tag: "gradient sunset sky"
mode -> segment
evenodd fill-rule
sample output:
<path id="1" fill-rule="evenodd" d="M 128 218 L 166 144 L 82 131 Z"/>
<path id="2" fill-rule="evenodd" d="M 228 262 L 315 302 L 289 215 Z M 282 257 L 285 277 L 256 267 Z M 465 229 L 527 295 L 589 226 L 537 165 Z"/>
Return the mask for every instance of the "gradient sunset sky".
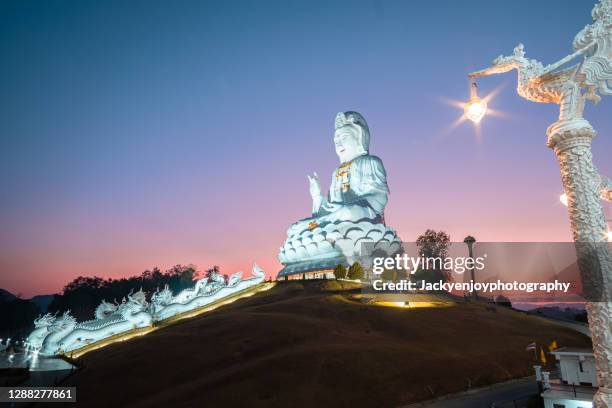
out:
<path id="1" fill-rule="evenodd" d="M 545 129 L 558 116 L 558 106 L 529 103 L 516 95 L 516 72 L 479 80 L 481 96 L 502 87 L 489 105 L 504 117 L 485 116 L 478 136 L 470 123 L 451 126 L 463 112 L 447 102 L 468 98 L 467 72 L 487 67 L 495 56 L 511 53 L 518 42 L 523 42 L 528 56 L 550 64 L 570 53 L 573 36 L 590 21 L 593 1 L 525 0 L 503 1 L 243 1 L 0 1 L 0 287 L 25 296 L 56 292 L 77 275 L 119 277 L 137 274 L 148 268 L 193 263 L 203 269 L 218 263 L 224 272 L 247 271 L 256 261 L 272 276 L 282 267 L 275 258 L 291 223 L 310 214 L 311 204 L 306 173 L 319 172 L 325 191 L 338 161 L 332 144 L 334 117 L 338 111 L 357 110 L 367 118 L 372 132 L 371 153 L 384 159 L 391 193 L 385 220 L 408 242 L 428 228 L 447 230 L 457 242 L 469 233 L 481 241 L 571 241 L 567 211 L 558 201 L 562 188 L 555 154 L 546 147 Z M 595 106 L 588 104 L 585 115 L 600 134 L 593 144 L 595 161 L 602 173 L 612 176 L 612 97 Z"/>

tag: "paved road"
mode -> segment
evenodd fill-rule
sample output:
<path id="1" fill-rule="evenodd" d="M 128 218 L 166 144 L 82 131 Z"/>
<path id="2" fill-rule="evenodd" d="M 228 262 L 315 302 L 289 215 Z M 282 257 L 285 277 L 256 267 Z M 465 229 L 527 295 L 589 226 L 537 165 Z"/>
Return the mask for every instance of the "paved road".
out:
<path id="1" fill-rule="evenodd" d="M 589 337 L 590 339 L 591 335 L 590 330 L 588 325 L 576 322 L 567 321 L 545 317 L 546 319 L 551 321 L 555 323 L 556 324 L 566 327 L 579 332 Z"/>
<path id="2" fill-rule="evenodd" d="M 410 405 L 402 408 L 489 408 L 494 401 L 497 406 L 504 406 L 503 402 L 510 402 L 510 406 L 513 406 L 510 401 L 538 393 L 537 385 L 534 377 L 529 377 L 523 379 L 511 381 L 494 385 L 486 388 L 477 389 L 443 398 Z"/>

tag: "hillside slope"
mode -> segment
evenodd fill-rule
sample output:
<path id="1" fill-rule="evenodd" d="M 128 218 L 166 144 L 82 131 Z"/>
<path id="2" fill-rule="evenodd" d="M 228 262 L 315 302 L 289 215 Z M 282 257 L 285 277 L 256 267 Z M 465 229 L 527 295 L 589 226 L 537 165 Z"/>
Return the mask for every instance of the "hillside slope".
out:
<path id="1" fill-rule="evenodd" d="M 469 380 L 474 387 L 532 374 L 533 354 L 525 351 L 525 346 L 534 340 L 539 344 L 547 344 L 554 340 L 561 346 L 590 346 L 588 338 L 543 319 L 499 307 L 492 310 L 481 304 L 460 304 L 447 308 L 402 309 L 365 305 L 353 300 L 350 291 L 324 291 L 315 284 L 283 283 L 270 290 L 139 338 L 91 352 L 81 358 L 85 367 L 68 380 L 66 385 L 77 385 L 79 406 L 105 407 L 112 406 L 161 406 L 184 407 L 206 406 L 293 407 L 386 407 L 428 398 L 465 389 Z"/>

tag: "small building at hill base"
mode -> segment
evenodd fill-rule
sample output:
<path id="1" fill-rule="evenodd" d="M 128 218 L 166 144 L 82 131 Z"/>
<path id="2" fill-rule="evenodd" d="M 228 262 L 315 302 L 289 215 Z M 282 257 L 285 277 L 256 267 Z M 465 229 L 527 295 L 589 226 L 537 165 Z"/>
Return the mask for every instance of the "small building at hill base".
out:
<path id="1" fill-rule="evenodd" d="M 558 378 L 550 379 L 550 372 L 542 371 L 543 383 L 543 391 L 541 395 L 543 399 L 545 408 L 593 408 L 593 397 L 597 390 L 597 381 L 594 354 L 592 350 L 583 348 L 563 347 L 550 352 L 555 356 L 559 366 Z"/>

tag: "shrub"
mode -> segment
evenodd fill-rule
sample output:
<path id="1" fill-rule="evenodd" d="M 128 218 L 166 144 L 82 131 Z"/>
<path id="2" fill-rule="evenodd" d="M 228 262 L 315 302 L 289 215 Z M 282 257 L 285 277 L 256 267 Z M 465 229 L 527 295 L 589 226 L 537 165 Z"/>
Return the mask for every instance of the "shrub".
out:
<path id="1" fill-rule="evenodd" d="M 364 274 L 363 269 L 359 262 L 355 262 L 349 267 L 348 274 L 349 279 L 353 279 L 354 280 L 358 279 L 362 279 Z"/>
<path id="2" fill-rule="evenodd" d="M 345 266 L 342 264 L 338 264 L 334 269 L 334 275 L 336 279 L 341 279 L 346 278 L 347 274 L 347 270 Z"/>

